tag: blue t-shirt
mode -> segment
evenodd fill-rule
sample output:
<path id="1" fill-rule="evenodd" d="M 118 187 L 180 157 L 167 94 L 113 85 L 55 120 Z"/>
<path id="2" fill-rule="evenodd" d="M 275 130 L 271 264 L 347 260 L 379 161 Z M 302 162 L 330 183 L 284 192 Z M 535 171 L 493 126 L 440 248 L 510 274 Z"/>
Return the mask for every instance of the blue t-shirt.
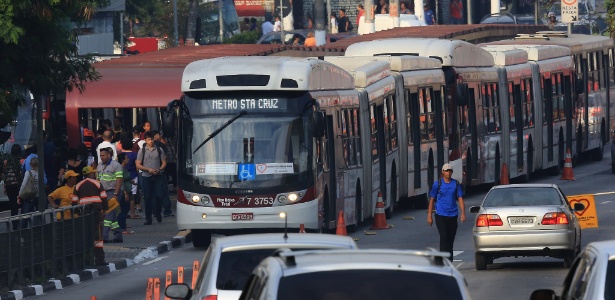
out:
<path id="1" fill-rule="evenodd" d="M 434 12 L 431 10 L 429 10 L 424 12 L 425 23 L 428 25 L 433 25 L 434 16 Z"/>
<path id="2" fill-rule="evenodd" d="M 461 185 L 458 185 L 456 179 L 451 179 L 451 183 L 446 183 L 443 179 L 439 179 L 434 183 L 430 192 L 430 197 L 436 199 L 435 204 L 435 211 L 437 215 L 443 216 L 447 216 L 451 217 L 458 216 L 458 212 L 457 199 L 463 196 Z M 438 196 L 438 181 L 441 181 L 440 192 Z"/>

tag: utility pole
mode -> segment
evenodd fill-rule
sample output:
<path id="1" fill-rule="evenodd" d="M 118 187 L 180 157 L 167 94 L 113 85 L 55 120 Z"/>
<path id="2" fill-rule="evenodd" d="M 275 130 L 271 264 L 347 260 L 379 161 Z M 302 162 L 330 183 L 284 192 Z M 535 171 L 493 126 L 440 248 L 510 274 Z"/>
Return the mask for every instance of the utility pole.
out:
<path id="1" fill-rule="evenodd" d="M 316 0 L 314 6 L 314 18 L 316 31 L 315 32 L 316 45 L 319 46 L 326 44 L 326 28 L 325 24 L 326 20 L 323 20 L 323 17 L 325 9 L 323 0 Z"/>
<path id="2" fill-rule="evenodd" d="M 178 29 L 177 10 L 177 0 L 173 0 L 173 6 L 174 24 L 174 46 L 177 47 L 178 45 Z"/>
<path id="3" fill-rule="evenodd" d="M 47 200 L 47 196 L 44 179 L 45 178 L 44 167 L 44 159 L 45 161 L 44 152 L 43 129 L 43 103 L 46 99 L 46 96 L 37 96 L 35 101 L 36 105 L 36 119 L 37 135 L 36 140 L 38 160 L 39 161 L 38 172 L 38 189 L 39 193 L 38 198 L 38 209 L 40 212 L 44 212 L 46 208 Z"/>
<path id="4" fill-rule="evenodd" d="M 222 45 L 224 38 L 224 28 L 223 9 L 223 0 L 218 0 L 219 4 L 219 25 L 220 29 L 219 33 L 220 37 L 220 42 Z"/>
<path id="5" fill-rule="evenodd" d="M 279 18 L 280 22 L 280 40 L 283 45 L 285 43 L 284 26 L 284 20 L 283 22 L 284 16 L 283 12 L 284 4 L 283 0 L 280 0 L 280 14 Z"/>

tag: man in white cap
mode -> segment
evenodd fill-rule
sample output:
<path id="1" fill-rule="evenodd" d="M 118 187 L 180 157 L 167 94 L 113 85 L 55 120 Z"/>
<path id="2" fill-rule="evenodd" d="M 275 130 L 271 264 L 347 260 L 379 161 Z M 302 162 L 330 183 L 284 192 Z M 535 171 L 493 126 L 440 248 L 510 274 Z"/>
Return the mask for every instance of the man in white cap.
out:
<path id="1" fill-rule="evenodd" d="M 428 208 L 427 222 L 431 227 L 433 223 L 432 214 L 435 201 L 435 218 L 436 224 L 440 237 L 440 251 L 446 252 L 450 253 L 449 259 L 453 262 L 453 245 L 458 225 L 457 220 L 459 214 L 461 222 L 465 222 L 465 207 L 463 197 L 463 192 L 461 186 L 458 181 L 452 178 L 453 169 L 449 163 L 443 165 L 442 170 L 442 178 L 438 179 L 433 185 L 429 194 L 430 198 Z"/>

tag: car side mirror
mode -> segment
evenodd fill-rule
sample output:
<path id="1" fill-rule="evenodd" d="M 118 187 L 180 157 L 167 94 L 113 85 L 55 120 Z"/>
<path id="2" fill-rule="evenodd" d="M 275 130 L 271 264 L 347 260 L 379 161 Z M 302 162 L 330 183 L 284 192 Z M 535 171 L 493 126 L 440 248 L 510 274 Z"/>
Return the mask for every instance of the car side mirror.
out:
<path id="1" fill-rule="evenodd" d="M 585 209 L 585 205 L 581 203 L 577 203 L 579 202 L 575 203 L 573 207 L 575 211 L 581 211 Z"/>
<path id="2" fill-rule="evenodd" d="M 549 289 L 541 289 L 533 291 L 530 297 L 531 300 L 548 300 L 557 299 L 557 297 L 554 291 Z"/>
<path id="3" fill-rule="evenodd" d="M 172 299 L 188 299 L 192 296 L 192 292 L 190 288 L 187 284 L 180 284 L 174 283 L 166 287 L 165 292 L 165 296 Z"/>
<path id="4" fill-rule="evenodd" d="M 469 212 L 475 214 L 479 212 L 480 210 L 480 206 L 473 206 L 469 208 Z"/>

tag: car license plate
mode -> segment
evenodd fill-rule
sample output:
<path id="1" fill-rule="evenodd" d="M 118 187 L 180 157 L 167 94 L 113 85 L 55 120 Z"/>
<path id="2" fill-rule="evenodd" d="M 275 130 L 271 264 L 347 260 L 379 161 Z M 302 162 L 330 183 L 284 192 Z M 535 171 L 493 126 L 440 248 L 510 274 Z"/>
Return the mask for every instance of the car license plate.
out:
<path id="1" fill-rule="evenodd" d="M 510 225 L 517 225 L 532 224 L 534 223 L 534 219 L 533 218 L 523 217 L 513 217 L 509 218 Z"/>
<path id="2" fill-rule="evenodd" d="M 232 215 L 231 216 L 233 221 L 246 221 L 253 220 L 254 216 L 253 213 L 232 213 Z"/>

